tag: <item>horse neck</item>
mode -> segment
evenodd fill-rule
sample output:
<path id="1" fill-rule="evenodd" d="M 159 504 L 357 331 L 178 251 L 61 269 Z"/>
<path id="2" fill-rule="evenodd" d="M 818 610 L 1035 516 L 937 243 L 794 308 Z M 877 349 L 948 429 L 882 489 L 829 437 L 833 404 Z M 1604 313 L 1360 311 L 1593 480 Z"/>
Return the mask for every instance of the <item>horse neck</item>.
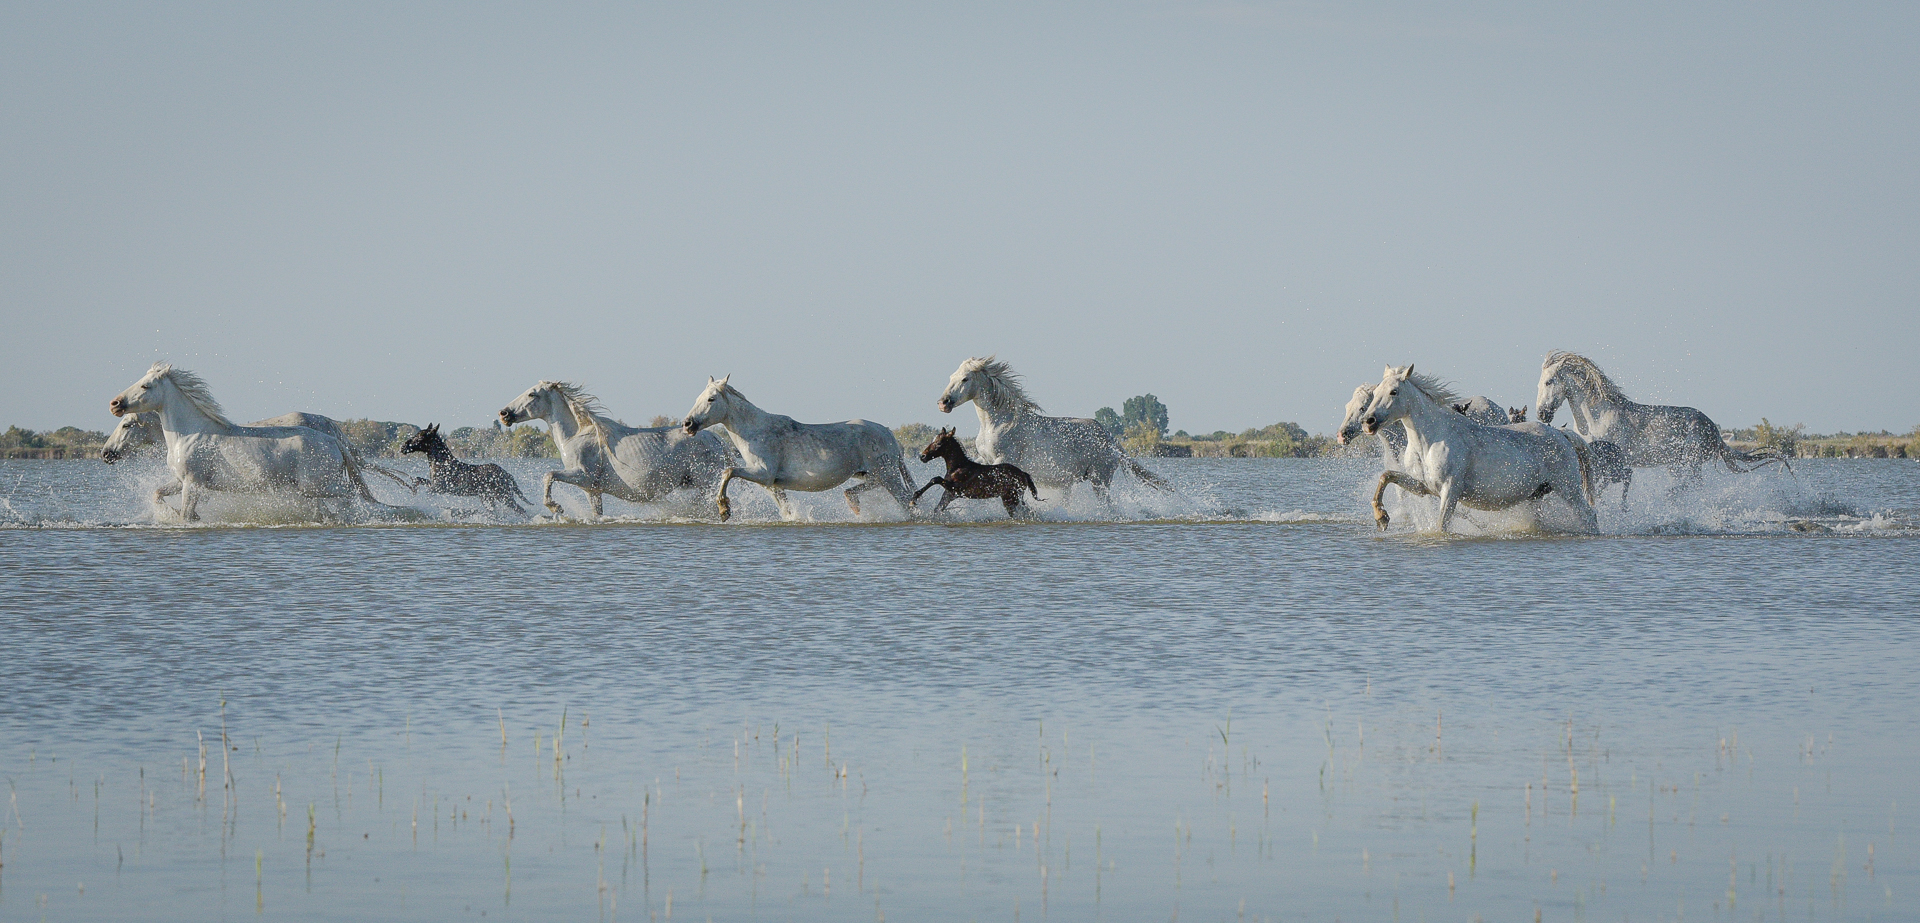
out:
<path id="1" fill-rule="evenodd" d="M 983 428 L 1011 422 L 1020 416 L 1030 412 L 999 392 L 991 389 L 984 389 L 972 399 Z"/>
<path id="2" fill-rule="evenodd" d="M 1408 413 L 1401 419 L 1409 447 L 1417 452 L 1423 451 L 1428 444 L 1442 440 L 1469 422 L 1464 416 L 1437 401 L 1416 387 L 1404 389 L 1410 393 Z"/>
<path id="3" fill-rule="evenodd" d="M 759 408 L 741 395 L 736 392 L 727 396 L 727 415 L 721 422 L 734 435 L 744 438 L 746 434 L 757 434 L 766 429 L 776 416 Z"/>
<path id="4" fill-rule="evenodd" d="M 1601 417 L 1608 415 L 1621 415 L 1637 406 L 1623 397 L 1603 393 L 1595 394 L 1583 384 L 1567 389 L 1566 400 L 1569 410 L 1573 412 L 1577 430 L 1584 436 L 1589 434 Z"/>
<path id="5" fill-rule="evenodd" d="M 967 457 L 963 449 L 957 441 L 943 443 L 938 454 L 945 463 L 949 476 L 959 469 L 974 466 L 972 460 Z"/>
<path id="6" fill-rule="evenodd" d="M 567 400 L 556 395 L 548 398 L 542 405 L 542 418 L 549 424 L 550 434 L 561 456 L 564 467 L 574 467 L 580 464 L 579 453 L 571 443 L 584 429 Z"/>
<path id="7" fill-rule="evenodd" d="M 573 408 L 565 398 L 551 395 L 543 404 L 542 418 L 547 421 L 556 443 L 573 438 L 579 434 L 583 429 Z"/>
<path id="8" fill-rule="evenodd" d="M 446 468 L 451 468 L 456 460 L 452 454 L 444 439 L 437 438 L 424 444 L 423 447 L 431 470 L 437 471 Z"/>
<path id="9" fill-rule="evenodd" d="M 162 431 L 170 449 L 176 436 L 204 434 L 227 435 L 233 433 L 233 427 L 206 414 L 169 380 L 165 386 L 169 391 L 158 412 Z"/>

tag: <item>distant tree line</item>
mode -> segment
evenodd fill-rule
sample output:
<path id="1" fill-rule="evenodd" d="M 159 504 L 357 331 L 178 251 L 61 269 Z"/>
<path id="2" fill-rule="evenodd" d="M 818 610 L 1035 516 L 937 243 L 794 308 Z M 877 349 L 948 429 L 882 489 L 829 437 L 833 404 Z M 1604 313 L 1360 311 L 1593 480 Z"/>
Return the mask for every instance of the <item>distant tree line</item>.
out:
<path id="1" fill-rule="evenodd" d="M 17 459 L 51 459 L 84 457 L 98 454 L 107 437 L 106 432 L 81 429 L 72 425 L 48 432 L 38 432 L 11 425 L 4 434 L 0 434 L 0 458 Z"/>
<path id="2" fill-rule="evenodd" d="M 1763 417 L 1761 423 L 1752 427 L 1730 429 L 1724 432 L 1729 443 L 1746 450 L 1765 450 L 1799 458 L 1834 457 L 1867 458 L 1920 458 L 1920 425 L 1908 433 L 1898 434 L 1885 430 L 1877 432 L 1809 434 L 1804 425 L 1778 426 Z"/>

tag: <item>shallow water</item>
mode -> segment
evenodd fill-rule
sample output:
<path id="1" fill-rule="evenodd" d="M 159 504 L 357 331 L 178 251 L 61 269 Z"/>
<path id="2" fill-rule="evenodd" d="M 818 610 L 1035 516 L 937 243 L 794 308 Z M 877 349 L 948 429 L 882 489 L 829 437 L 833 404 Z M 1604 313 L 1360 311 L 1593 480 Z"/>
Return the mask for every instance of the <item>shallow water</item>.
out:
<path id="1" fill-rule="evenodd" d="M 802 499 L 811 524 L 765 525 L 773 510 L 756 487 L 738 487 L 735 523 L 702 523 L 703 503 L 656 510 L 609 502 L 609 525 L 533 522 L 373 484 L 428 524 L 258 528 L 303 521 L 299 505 L 215 504 L 205 527 L 175 528 L 147 504 L 157 467 L 67 462 L 0 463 L 0 666 L 0 774 L 10 783 L 0 838 L 0 920 L 278 918 L 911 919 L 1474 919 L 1914 919 L 1917 887 L 1910 785 L 1920 580 L 1920 466 L 1897 460 L 1805 462 L 1792 477 L 1715 478 L 1671 504 L 1653 475 L 1637 480 L 1633 513 L 1602 502 L 1603 537 L 1555 537 L 1479 512 L 1463 527 L 1497 539 L 1373 532 L 1364 504 L 1370 465 L 1351 462 L 1155 460 L 1182 495 L 1123 490 L 1113 513 L 1083 494 L 1034 523 L 1007 523 L 983 503 L 957 523 L 854 524 L 834 494 Z M 541 462 L 509 462 L 536 498 Z M 1394 507 L 1397 524 L 1432 515 L 1416 502 Z"/>

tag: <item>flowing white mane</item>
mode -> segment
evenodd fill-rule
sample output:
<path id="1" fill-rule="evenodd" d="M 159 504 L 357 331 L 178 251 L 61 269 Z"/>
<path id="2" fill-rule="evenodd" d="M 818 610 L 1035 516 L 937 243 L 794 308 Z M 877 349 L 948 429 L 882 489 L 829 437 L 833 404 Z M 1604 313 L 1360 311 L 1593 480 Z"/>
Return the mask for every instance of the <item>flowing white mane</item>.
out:
<path id="1" fill-rule="evenodd" d="M 221 425 L 233 426 L 218 402 L 212 395 L 205 381 L 190 371 L 176 368 L 165 362 L 156 362 L 150 369 L 147 376 L 150 380 L 168 379 L 197 410 Z"/>
<path id="2" fill-rule="evenodd" d="M 1020 375 L 1012 370 L 1007 363 L 990 356 L 985 358 L 973 357 L 962 364 L 961 368 L 969 373 L 978 373 L 982 380 L 982 400 L 998 409 L 1019 412 L 1023 411 L 1038 414 L 1043 412 L 1043 408 L 1024 391 Z"/>
<path id="3" fill-rule="evenodd" d="M 1564 351 L 1556 351 L 1549 354 L 1545 364 L 1549 367 L 1557 366 L 1579 380 L 1589 395 L 1606 398 L 1615 402 L 1624 402 L 1628 399 L 1622 390 L 1591 360 L 1578 354 Z"/>
<path id="4" fill-rule="evenodd" d="M 1464 400 L 1453 388 L 1451 384 L 1436 376 L 1425 373 L 1414 372 L 1407 381 L 1429 397 L 1450 409 L 1456 403 Z"/>
<path id="5" fill-rule="evenodd" d="M 596 397 L 574 383 L 562 381 L 548 381 L 541 384 L 551 388 L 560 395 L 575 418 L 577 425 L 583 428 L 598 428 L 601 424 L 614 422 Z"/>

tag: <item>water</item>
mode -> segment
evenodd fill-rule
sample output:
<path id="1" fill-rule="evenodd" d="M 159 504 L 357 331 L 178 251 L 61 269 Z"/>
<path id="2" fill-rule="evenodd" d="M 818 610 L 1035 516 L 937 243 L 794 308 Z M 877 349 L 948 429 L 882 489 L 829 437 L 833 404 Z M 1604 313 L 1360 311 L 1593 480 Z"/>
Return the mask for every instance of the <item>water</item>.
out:
<path id="1" fill-rule="evenodd" d="M 374 483 L 377 494 L 415 510 L 350 526 L 304 525 L 298 504 L 215 503 L 199 528 L 159 522 L 144 498 L 161 475 L 151 464 L 0 463 L 0 644 L 1 920 L 234 919 L 1281 919 L 1913 919 L 1919 877 L 1910 789 L 1920 564 L 1920 466 L 1897 460 L 1804 462 L 1797 476 L 1719 477 L 1670 504 L 1658 476 L 1637 477 L 1633 513 L 1602 503 L 1603 537 L 1550 536 L 1477 512 L 1461 538 L 1374 532 L 1365 512 L 1366 462 L 1161 460 L 1182 495 L 1123 492 L 1114 515 L 1083 494 L 1039 523 L 1005 523 L 986 502 L 959 524 L 853 523 L 834 495 L 802 497 L 808 524 L 777 524 L 757 487 L 736 487 L 736 523 L 705 523 L 702 504 L 650 509 L 610 502 L 607 525 L 523 520 Z M 512 466 L 536 497 L 541 461 Z M 1394 510 L 1397 524 L 1431 515 L 1416 502 Z"/>

